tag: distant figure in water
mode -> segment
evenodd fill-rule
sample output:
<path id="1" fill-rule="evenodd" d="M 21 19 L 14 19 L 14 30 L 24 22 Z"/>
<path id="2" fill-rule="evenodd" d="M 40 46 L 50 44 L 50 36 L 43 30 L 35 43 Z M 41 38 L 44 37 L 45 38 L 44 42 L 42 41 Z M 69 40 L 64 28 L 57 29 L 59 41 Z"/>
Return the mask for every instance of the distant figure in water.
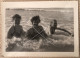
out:
<path id="1" fill-rule="evenodd" d="M 39 40 L 41 38 L 46 39 L 44 38 L 48 37 L 42 26 L 39 25 L 40 21 L 41 21 L 39 16 L 36 16 L 32 17 L 31 21 L 33 26 L 31 27 L 33 28 L 31 28 L 27 31 L 26 36 L 28 39 L 35 40 L 33 39 Z"/>
<path id="2" fill-rule="evenodd" d="M 51 21 L 50 26 L 50 33 L 53 34 L 55 33 L 55 29 L 57 29 L 57 21 L 54 19 L 55 20 Z"/>
<path id="3" fill-rule="evenodd" d="M 9 44 L 8 45 L 8 46 L 7 50 L 9 48 L 10 51 L 13 47 L 14 49 L 15 44 L 14 46 L 14 42 L 18 43 L 19 42 L 20 44 L 21 40 L 21 36 L 22 38 L 24 36 L 24 32 L 22 26 L 20 25 L 21 17 L 20 15 L 16 14 L 12 17 L 14 22 L 14 23 L 10 29 L 9 30 L 7 36 Z M 11 48 L 11 49 L 10 50 L 10 48 Z"/>
<path id="4" fill-rule="evenodd" d="M 52 36 L 55 32 L 55 30 L 60 30 L 68 33 L 69 35 L 74 36 L 73 34 L 72 34 L 68 31 L 64 29 L 60 28 L 57 27 L 57 20 L 55 18 L 52 22 L 51 20 L 50 27 L 50 33 Z"/>

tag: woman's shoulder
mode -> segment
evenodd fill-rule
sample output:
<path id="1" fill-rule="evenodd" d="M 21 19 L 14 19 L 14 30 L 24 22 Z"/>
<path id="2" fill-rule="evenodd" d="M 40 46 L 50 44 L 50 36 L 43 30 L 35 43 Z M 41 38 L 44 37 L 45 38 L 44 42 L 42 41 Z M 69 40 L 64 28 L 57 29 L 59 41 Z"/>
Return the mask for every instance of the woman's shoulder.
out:
<path id="1" fill-rule="evenodd" d="M 41 26 L 37 26 L 41 29 L 43 29 L 43 27 Z"/>
<path id="2" fill-rule="evenodd" d="M 30 28 L 28 31 L 35 30 L 32 28 Z"/>
<path id="3" fill-rule="evenodd" d="M 13 26 L 11 26 L 9 30 L 11 30 L 11 32 L 14 28 L 14 24 Z"/>
<path id="4" fill-rule="evenodd" d="M 31 32 L 35 29 L 31 28 L 27 30 L 29 31 L 27 32 Z"/>

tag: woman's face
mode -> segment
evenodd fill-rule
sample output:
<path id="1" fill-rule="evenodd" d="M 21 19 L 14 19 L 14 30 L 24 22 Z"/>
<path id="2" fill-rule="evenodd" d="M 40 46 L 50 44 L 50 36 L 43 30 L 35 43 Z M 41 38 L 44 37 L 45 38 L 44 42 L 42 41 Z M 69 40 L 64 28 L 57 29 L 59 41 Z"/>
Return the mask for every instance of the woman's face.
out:
<path id="1" fill-rule="evenodd" d="M 37 21 L 33 21 L 32 23 L 34 27 L 38 26 L 38 22 Z"/>
<path id="2" fill-rule="evenodd" d="M 15 24 L 19 24 L 18 25 L 20 24 L 20 19 L 18 18 L 14 18 Z"/>

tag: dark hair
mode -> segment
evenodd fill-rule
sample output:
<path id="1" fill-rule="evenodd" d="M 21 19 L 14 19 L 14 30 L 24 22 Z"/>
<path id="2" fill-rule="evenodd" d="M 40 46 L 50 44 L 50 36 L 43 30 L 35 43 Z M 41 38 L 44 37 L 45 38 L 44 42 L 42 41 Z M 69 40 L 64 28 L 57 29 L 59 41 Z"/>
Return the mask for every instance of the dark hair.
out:
<path id="1" fill-rule="evenodd" d="M 33 21 L 35 21 L 39 23 L 40 23 L 40 17 L 39 16 L 36 16 L 32 17 L 31 21 L 33 24 Z"/>
<path id="2" fill-rule="evenodd" d="M 54 21 L 57 21 L 55 18 Z"/>
<path id="3" fill-rule="evenodd" d="M 14 18 L 22 19 L 20 18 L 22 17 L 18 14 L 16 14 L 12 17 L 14 21 Z"/>
<path id="4" fill-rule="evenodd" d="M 20 24 L 21 16 L 17 14 L 16 13 L 13 17 L 12 16 L 13 20 L 15 20 L 15 24 Z M 15 18 L 17 19 L 14 19 Z"/>

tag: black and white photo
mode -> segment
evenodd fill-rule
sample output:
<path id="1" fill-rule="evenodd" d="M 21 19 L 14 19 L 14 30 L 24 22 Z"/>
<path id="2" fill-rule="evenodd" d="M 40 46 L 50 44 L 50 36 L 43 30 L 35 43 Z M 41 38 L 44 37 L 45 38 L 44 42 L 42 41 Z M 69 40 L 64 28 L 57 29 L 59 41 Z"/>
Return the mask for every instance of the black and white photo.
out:
<path id="1" fill-rule="evenodd" d="M 36 56 L 40 56 L 39 53 L 45 57 L 47 54 L 47 56 L 52 57 L 51 55 L 54 54 L 52 55 L 56 57 L 58 56 L 58 57 L 64 54 L 64 57 L 67 56 L 66 54 L 72 54 L 70 55 L 69 56 L 78 56 L 78 13 L 77 2 L 73 1 L 72 3 L 71 1 L 65 2 L 52 2 L 48 1 L 50 2 L 42 2 L 41 3 L 37 2 L 12 2 L 13 3 L 9 2 L 5 2 L 4 1 L 2 10 L 3 12 L 3 17 L 2 15 L 3 21 L 3 25 L 4 23 L 3 28 L 4 26 L 3 33 L 4 33 L 3 38 L 4 39 L 3 42 L 3 49 L 5 50 L 3 50 L 6 55 L 10 56 L 12 56 L 7 53 L 9 53 L 13 55 L 15 54 L 13 53 L 17 53 L 16 56 L 23 55 L 21 56 L 26 56 L 27 52 L 29 57 L 29 53 L 32 53 L 35 57 L 34 52 L 37 54 Z M 45 3 L 44 7 L 43 5 Z M 68 4 L 68 5 L 65 4 L 69 3 Z M 20 6 L 17 5 L 21 4 L 20 5 Z M 46 52 L 46 55 L 43 55 L 45 54 Z M 16 5 L 12 5 L 14 4 Z M 52 54 L 50 54 L 51 52 Z M 18 54 L 19 53 L 21 54 Z"/>

